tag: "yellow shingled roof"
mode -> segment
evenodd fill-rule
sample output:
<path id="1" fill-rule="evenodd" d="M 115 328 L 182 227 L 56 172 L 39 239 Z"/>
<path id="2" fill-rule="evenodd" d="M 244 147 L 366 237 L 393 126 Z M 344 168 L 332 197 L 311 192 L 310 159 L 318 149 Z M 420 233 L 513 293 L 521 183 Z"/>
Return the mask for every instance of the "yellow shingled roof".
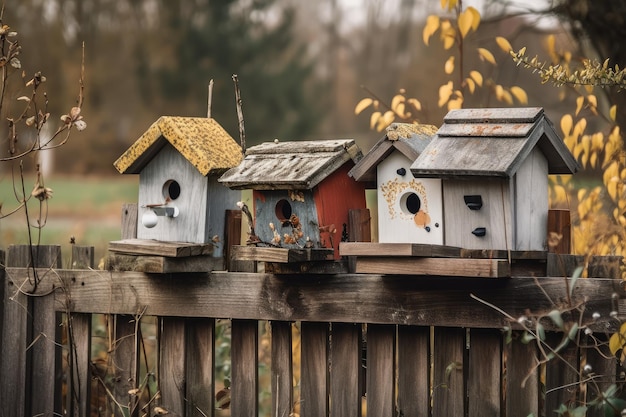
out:
<path id="1" fill-rule="evenodd" d="M 164 138 L 204 176 L 214 170 L 225 170 L 237 166 L 243 158 L 241 148 L 233 138 L 212 118 L 203 118 L 168 116 L 162 116 L 128 149 L 113 164 L 120 173 L 139 173 L 143 168 L 161 148 L 160 138 Z"/>

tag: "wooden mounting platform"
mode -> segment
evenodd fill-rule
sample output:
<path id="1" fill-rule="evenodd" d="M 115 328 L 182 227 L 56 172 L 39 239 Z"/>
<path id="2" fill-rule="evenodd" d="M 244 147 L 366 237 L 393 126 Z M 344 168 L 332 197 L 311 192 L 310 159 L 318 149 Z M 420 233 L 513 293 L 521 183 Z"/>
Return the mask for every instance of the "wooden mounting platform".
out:
<path id="1" fill-rule="evenodd" d="M 139 239 L 124 239 L 126 240 L 113 241 L 109 242 L 109 251 L 117 252 L 136 255 L 150 255 L 172 257 L 184 257 L 204 255 L 211 255 L 213 252 L 214 245 L 209 243 L 204 244 L 184 242 L 173 242 Z"/>
<path id="2" fill-rule="evenodd" d="M 105 269 L 115 271 L 130 271 L 150 273 L 183 273 L 210 272 L 216 270 L 224 270 L 224 261 L 222 257 L 217 258 L 212 256 L 213 244 L 202 244 L 183 242 L 171 242 L 137 239 L 127 239 L 109 242 L 109 251 Z"/>
<path id="3" fill-rule="evenodd" d="M 287 248 L 266 247 L 246 246 L 236 245 L 232 247 L 232 258 L 238 261 L 254 261 L 280 263 L 310 262 L 323 261 L 329 261 L 334 259 L 334 249 L 314 248 L 299 249 Z"/>
<path id="4" fill-rule="evenodd" d="M 425 275 L 467 277 L 483 277 L 494 278 L 509 277 L 519 272 L 526 273 L 531 272 L 527 261 L 531 261 L 535 270 L 531 273 L 545 273 L 545 262 L 547 258 L 547 252 L 541 251 L 472 250 L 449 246 L 407 243 L 342 242 L 339 249 L 340 255 L 354 257 L 354 273 L 372 273 L 406 275 Z"/>

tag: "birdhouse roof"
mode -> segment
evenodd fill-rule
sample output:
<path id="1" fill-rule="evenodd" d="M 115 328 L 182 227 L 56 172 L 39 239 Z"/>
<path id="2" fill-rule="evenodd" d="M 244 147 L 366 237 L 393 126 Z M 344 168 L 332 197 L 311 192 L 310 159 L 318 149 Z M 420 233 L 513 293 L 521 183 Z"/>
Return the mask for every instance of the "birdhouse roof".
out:
<path id="1" fill-rule="evenodd" d="M 376 182 L 376 167 L 388 156 L 395 150 L 397 150 L 407 157 L 411 162 L 415 161 L 420 154 L 430 142 L 437 131 L 437 127 L 431 125 L 412 123 L 414 124 L 398 123 L 393 123 L 386 130 L 385 136 L 377 142 L 363 158 L 350 170 L 349 175 L 357 181 L 372 182 Z"/>
<path id="2" fill-rule="evenodd" d="M 552 124 L 546 117 L 542 108 L 492 108 L 490 109 L 462 109 L 450 111 L 444 118 L 444 123 L 426 148 L 411 166 L 412 173 L 417 177 L 436 177 L 440 178 L 453 177 L 500 177 L 511 178 L 536 145 L 547 159 L 549 174 L 571 174 L 579 170 L 579 165 L 555 130 Z"/>
<path id="3" fill-rule="evenodd" d="M 255 189 L 260 190 L 283 189 L 312 189 L 331 174 L 351 159 L 355 164 L 363 155 L 353 139 L 337 140 L 298 141 L 288 142 L 268 142 L 248 148 L 244 159 L 238 166 L 227 171 L 218 181 L 233 189 Z"/>
<path id="4" fill-rule="evenodd" d="M 241 148 L 219 123 L 212 118 L 203 118 L 168 116 L 162 116 L 129 148 L 113 164 L 120 173 L 138 174 L 145 166 L 168 142 L 204 176 L 214 171 L 222 172 L 239 164 L 242 158 Z"/>

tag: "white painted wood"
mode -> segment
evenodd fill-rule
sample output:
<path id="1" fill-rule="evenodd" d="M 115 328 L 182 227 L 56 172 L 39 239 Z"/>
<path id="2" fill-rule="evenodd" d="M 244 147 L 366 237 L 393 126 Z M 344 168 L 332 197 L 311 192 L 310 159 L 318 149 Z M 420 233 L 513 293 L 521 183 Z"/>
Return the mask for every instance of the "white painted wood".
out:
<path id="1" fill-rule="evenodd" d="M 515 205 L 516 231 L 515 250 L 545 250 L 547 231 L 547 219 L 549 206 L 548 197 L 548 161 L 539 149 L 535 148 L 517 172 L 513 180 L 515 187 Z"/>
<path id="2" fill-rule="evenodd" d="M 225 232 L 226 210 L 237 210 L 236 203 L 241 200 L 241 190 L 231 190 L 218 182 L 218 175 L 210 174 L 204 179 L 208 181 L 207 192 L 207 204 L 206 215 L 208 219 L 206 223 L 205 237 L 206 241 L 210 241 L 214 236 L 218 236 L 218 243 L 214 248 L 213 257 L 222 257 L 224 252 Z"/>
<path id="3" fill-rule="evenodd" d="M 399 151 L 394 151 L 377 166 L 378 193 L 378 241 L 385 243 L 414 243 L 443 244 L 444 228 L 441 183 L 440 179 L 415 179 L 410 171 L 411 161 Z M 412 193 L 419 197 L 421 213 L 415 214 L 411 212 L 407 206 L 407 198 Z M 397 173 L 397 169 L 404 169 L 406 174 L 402 176 Z M 424 218 L 428 215 L 430 221 L 424 224 Z"/>
<path id="4" fill-rule="evenodd" d="M 511 181 L 507 179 L 493 179 L 443 180 L 443 186 L 445 237 L 444 244 L 451 246 L 456 246 L 468 249 L 489 249 L 514 250 L 513 242 L 515 241 L 514 231 L 512 226 L 514 222 L 513 213 L 511 209 L 513 196 L 511 188 Z M 464 195 L 481 195 L 483 204 L 481 210 L 470 210 L 465 203 Z M 486 234 L 483 238 L 475 236 L 470 232 L 479 227 L 486 227 Z"/>

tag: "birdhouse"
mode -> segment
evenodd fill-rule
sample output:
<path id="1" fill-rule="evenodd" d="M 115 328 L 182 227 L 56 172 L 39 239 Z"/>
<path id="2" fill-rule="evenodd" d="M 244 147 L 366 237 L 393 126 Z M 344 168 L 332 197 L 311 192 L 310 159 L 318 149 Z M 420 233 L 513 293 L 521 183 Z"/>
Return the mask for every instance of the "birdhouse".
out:
<path id="1" fill-rule="evenodd" d="M 213 118 L 174 117 L 162 116 L 113 164 L 121 174 L 139 174 L 137 239 L 151 239 L 164 242 L 186 242 L 200 244 L 223 240 L 226 209 L 232 209 L 240 197 L 238 193 L 218 184 L 218 178 L 224 171 L 238 165 L 242 158 L 242 150 L 236 142 Z M 222 247 L 218 243 L 213 250 L 213 257 L 222 257 Z"/>
<path id="2" fill-rule="evenodd" d="M 250 242 L 262 246 L 286 248 L 333 248 L 334 257 L 338 259 L 338 246 L 341 239 L 348 239 L 348 213 L 350 209 L 366 208 L 364 185 L 355 182 L 348 176 L 348 172 L 363 154 L 353 140 L 322 140 L 318 141 L 268 142 L 247 149 L 245 158 L 240 165 L 226 172 L 218 181 L 233 189 L 253 189 L 254 233 Z"/>
<path id="3" fill-rule="evenodd" d="M 434 126 L 428 125 L 396 123 L 387 128 L 386 134 L 348 173 L 357 181 L 375 185 L 377 190 L 378 212 L 378 241 L 382 243 L 410 243 L 443 244 L 443 218 L 441 180 L 437 178 L 417 178 L 411 173 L 410 166 L 430 142 L 437 130 Z"/>
<path id="4" fill-rule="evenodd" d="M 450 111 L 444 119 L 444 123 L 434 137 L 411 166 L 411 172 L 417 178 L 434 178 L 442 180 L 444 244 L 469 249 L 493 249 L 523 251 L 546 251 L 548 204 L 548 174 L 572 174 L 578 170 L 578 164 L 559 136 L 541 108 L 513 108 L 493 109 L 463 109 Z"/>

